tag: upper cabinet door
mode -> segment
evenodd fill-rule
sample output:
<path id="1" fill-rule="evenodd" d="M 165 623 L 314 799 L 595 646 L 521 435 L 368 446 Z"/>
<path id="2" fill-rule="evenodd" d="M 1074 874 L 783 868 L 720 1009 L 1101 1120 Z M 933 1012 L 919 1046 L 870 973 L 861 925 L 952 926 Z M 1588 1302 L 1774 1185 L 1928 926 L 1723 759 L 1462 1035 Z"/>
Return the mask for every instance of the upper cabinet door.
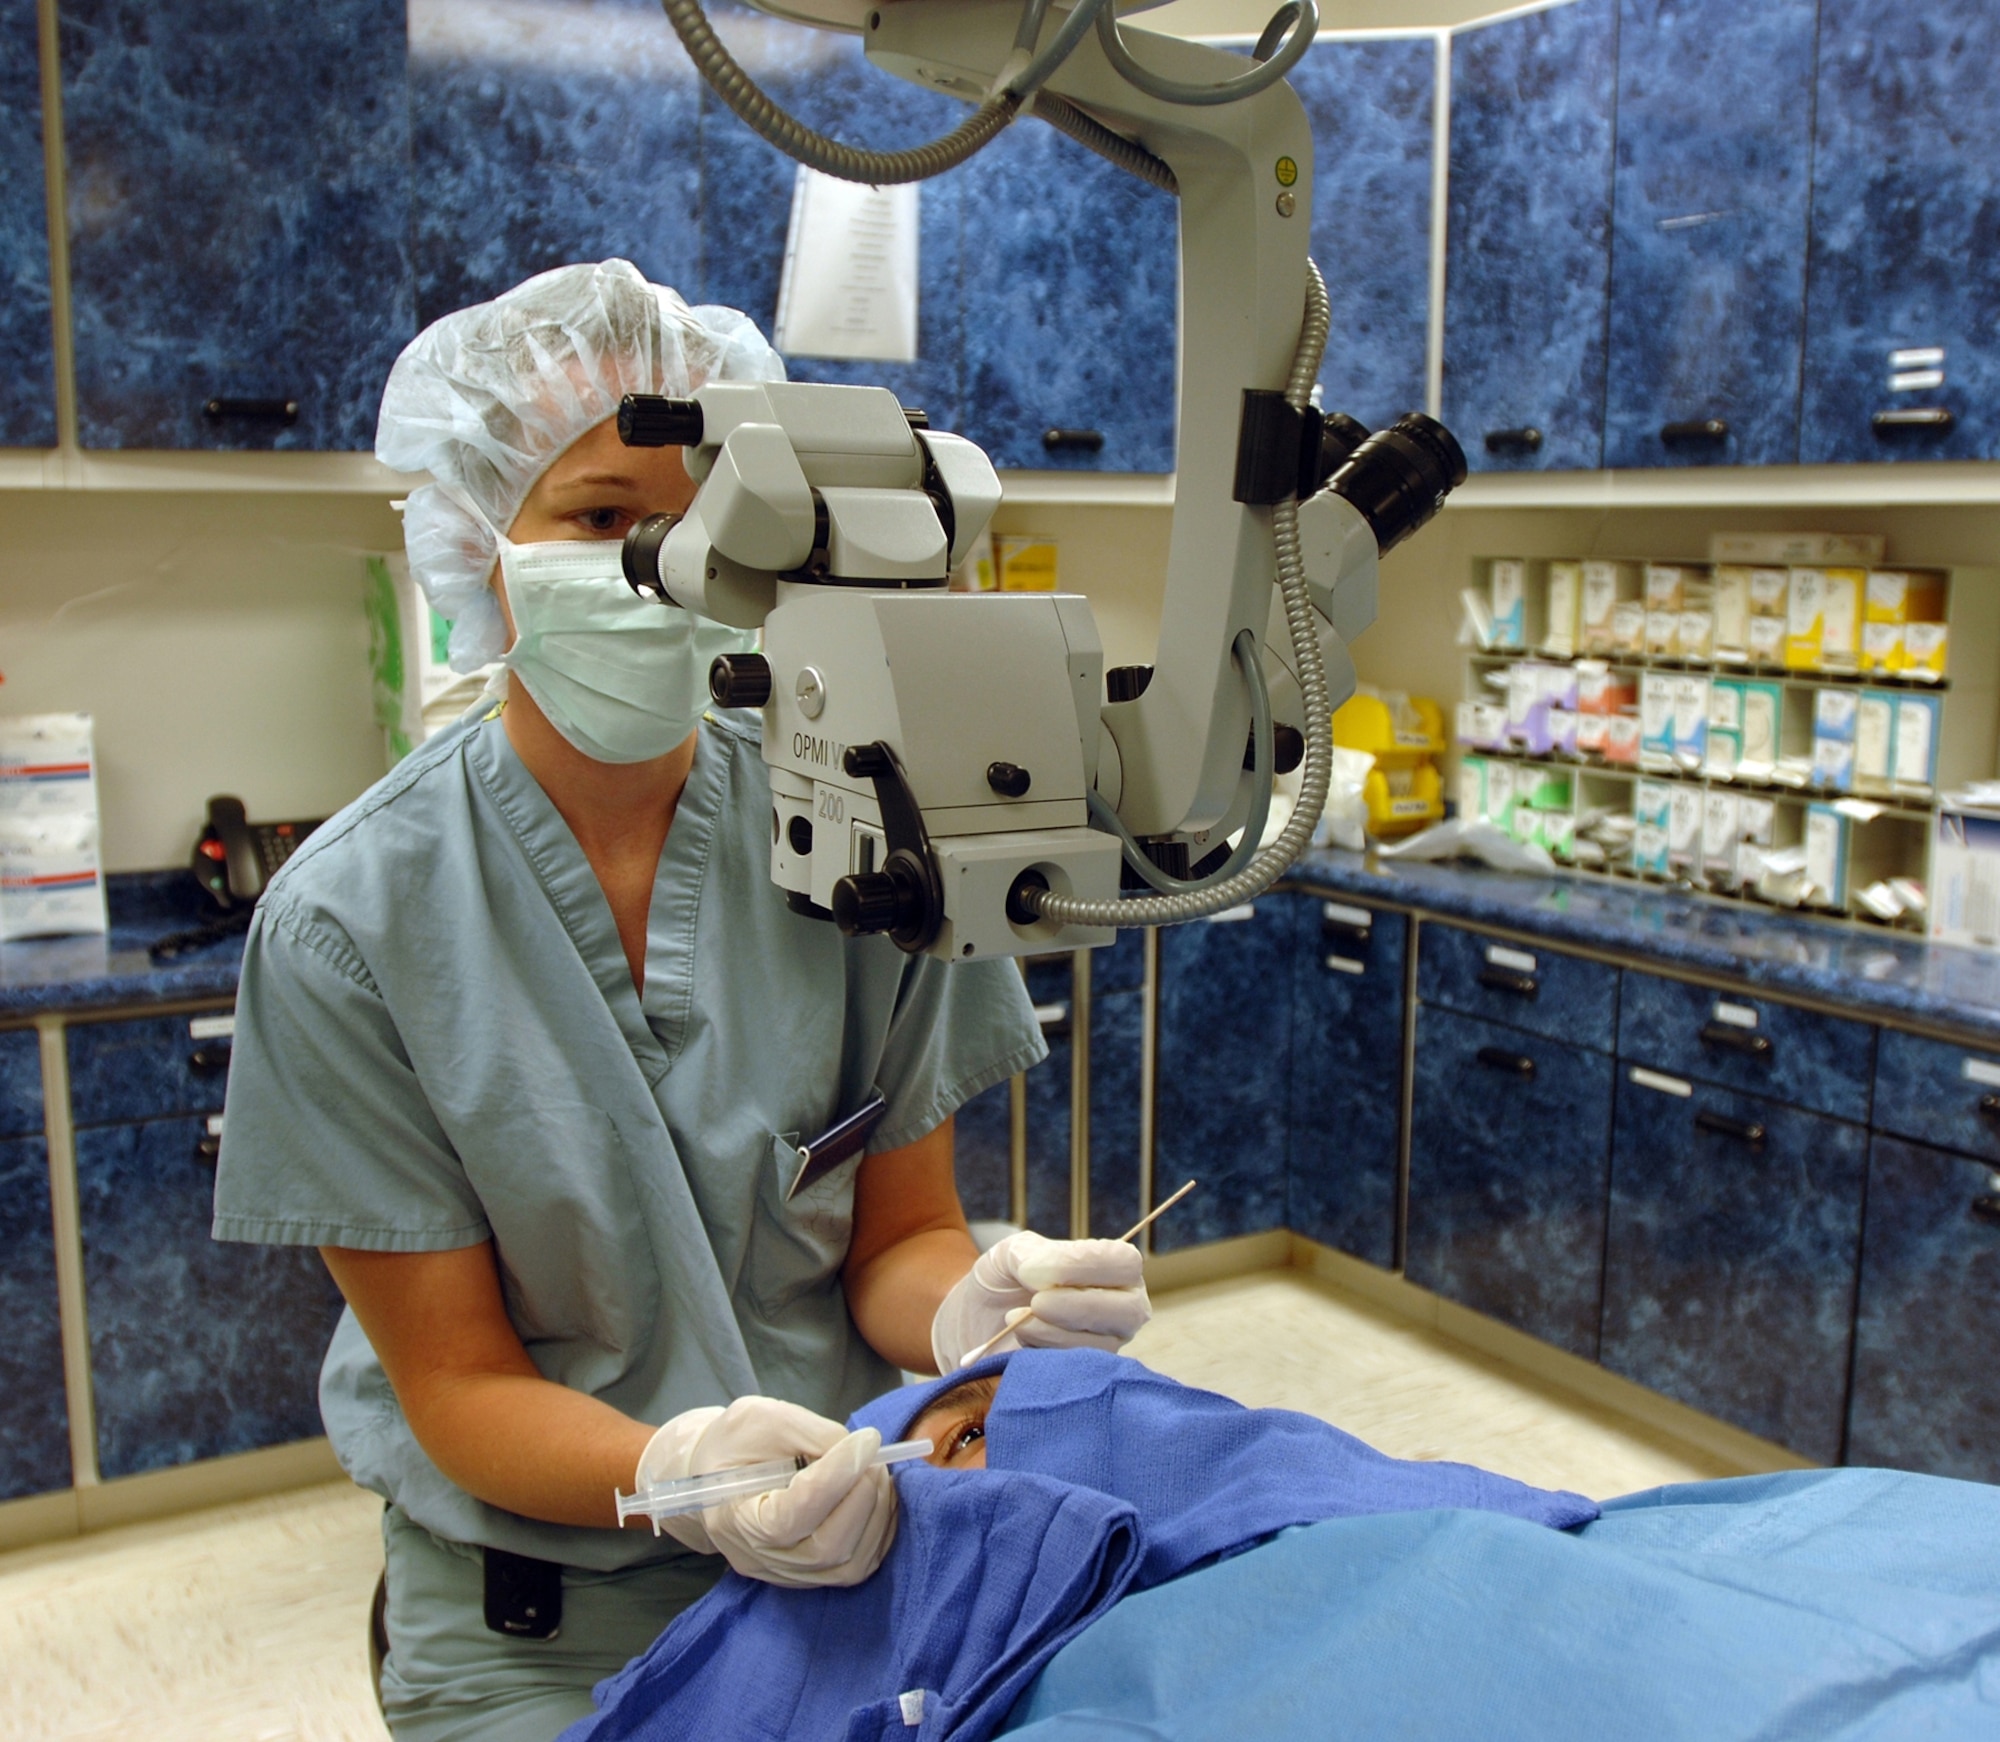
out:
<path id="1" fill-rule="evenodd" d="M 0 281 L 7 293 L 0 300 L 0 377 L 7 385 L 0 397 L 0 447 L 51 447 L 56 441 L 55 391 L 37 18 L 35 0 L 0 0 Z"/>
<path id="2" fill-rule="evenodd" d="M 1605 462 L 1610 467 L 1791 463 L 1796 460 L 1811 162 L 1811 112 L 1816 0 L 1622 0 L 1618 49 L 1617 131 Z"/>
<path id="3" fill-rule="evenodd" d="M 964 215 L 964 353 L 962 433 L 986 449 L 997 467 L 1164 473 L 1174 470 L 1179 218 L 1175 198 L 1114 167 L 1038 120 L 1011 126 L 947 180 L 958 180 Z"/>
<path id="4" fill-rule="evenodd" d="M 1800 459 L 1808 462 L 1982 458 L 2000 455 L 2000 84 L 2000 12 L 1990 0 L 1927 0 L 1919 7 L 1887 0 L 1821 0 L 1812 252 Z"/>
<path id="5" fill-rule="evenodd" d="M 311 6 L 254 4 L 251 0 L 61 0 L 60 38 L 79 434 L 85 448 L 369 448 L 387 369 L 415 329 L 408 251 L 409 147 L 404 0 L 318 0 Z"/>
<path id="6" fill-rule="evenodd" d="M 1601 464 L 1611 235 L 1613 117 L 1618 19 L 1617 0 L 1580 0 L 1455 35 L 1452 56 L 1443 413 L 1475 469 L 1591 470 Z"/>
<path id="7" fill-rule="evenodd" d="M 1290 76 L 1312 126 L 1315 160 L 1312 252 L 1327 285 L 1333 317 L 1320 377 L 1325 407 L 1355 416 L 1371 428 L 1384 427 L 1406 411 L 1425 409 L 1437 52 L 1433 39 L 1357 41 L 1330 39 L 1317 42 Z"/>
<path id="8" fill-rule="evenodd" d="M 951 132 L 969 113 L 965 104 L 897 78 L 867 62 L 859 37 L 822 32 L 733 5 L 709 8 L 720 33 L 750 76 L 787 113 L 843 142 L 877 150 L 907 149 Z M 703 300 L 743 309 L 775 340 L 776 313 L 799 166 L 756 134 L 704 88 L 701 111 Z M 957 430 L 960 420 L 960 220 L 962 176 L 951 174 L 919 184 L 918 354 L 914 360 L 884 361 L 784 353 L 789 375 L 795 380 L 876 385 L 892 389 L 907 408 L 924 410 L 936 429 Z M 669 29 L 668 43 L 685 67 L 687 58 Z M 653 21 L 665 28 L 656 4 L 651 5 Z"/>
<path id="9" fill-rule="evenodd" d="M 692 303 L 700 303 L 700 79 L 658 6 L 637 0 L 526 0 L 408 0 L 409 78 L 414 190 L 414 255 L 419 323 L 498 295 L 540 271 L 621 256 Z"/>

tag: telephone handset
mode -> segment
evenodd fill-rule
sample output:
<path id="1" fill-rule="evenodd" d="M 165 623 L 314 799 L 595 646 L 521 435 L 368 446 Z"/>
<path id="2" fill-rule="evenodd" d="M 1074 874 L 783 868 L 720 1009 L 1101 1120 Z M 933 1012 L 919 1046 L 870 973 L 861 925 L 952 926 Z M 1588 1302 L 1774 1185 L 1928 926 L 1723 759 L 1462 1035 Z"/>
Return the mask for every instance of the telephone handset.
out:
<path id="1" fill-rule="evenodd" d="M 158 940 L 149 951 L 155 961 L 167 961 L 246 929 L 256 903 L 271 877 L 324 819 L 251 824 L 241 799 L 221 794 L 209 799 L 207 820 L 190 858 L 196 880 L 224 913 L 222 918 Z"/>
<path id="2" fill-rule="evenodd" d="M 241 904 L 254 905 L 270 879 L 323 819 L 250 824 L 242 800 L 222 794 L 208 800 L 208 819 L 194 850 L 191 864 L 203 886 L 223 909 L 232 909 Z"/>

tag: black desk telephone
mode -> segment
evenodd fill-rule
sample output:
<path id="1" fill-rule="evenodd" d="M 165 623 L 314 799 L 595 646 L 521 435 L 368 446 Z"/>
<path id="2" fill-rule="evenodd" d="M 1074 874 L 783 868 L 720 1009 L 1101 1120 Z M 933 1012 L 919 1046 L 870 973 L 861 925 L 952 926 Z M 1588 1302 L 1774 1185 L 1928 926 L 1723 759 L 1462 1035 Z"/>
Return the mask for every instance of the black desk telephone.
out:
<path id="1" fill-rule="evenodd" d="M 153 960 L 165 962 L 245 929 L 267 882 L 323 819 L 251 824 L 241 799 L 223 795 L 209 799 L 207 821 L 191 854 L 191 866 L 198 882 L 224 914 L 204 925 L 170 935 L 151 946 Z"/>

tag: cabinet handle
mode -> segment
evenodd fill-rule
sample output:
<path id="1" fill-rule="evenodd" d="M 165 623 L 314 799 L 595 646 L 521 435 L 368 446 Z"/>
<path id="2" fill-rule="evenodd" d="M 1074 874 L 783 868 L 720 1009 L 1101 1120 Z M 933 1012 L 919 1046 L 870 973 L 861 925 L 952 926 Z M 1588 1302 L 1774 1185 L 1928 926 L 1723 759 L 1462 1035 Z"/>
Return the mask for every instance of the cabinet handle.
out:
<path id="1" fill-rule="evenodd" d="M 1488 1046 L 1479 1048 L 1475 1056 L 1478 1063 L 1483 1066 L 1516 1075 L 1524 1079 L 1532 1079 L 1536 1073 L 1536 1061 L 1529 1056 L 1511 1053 L 1501 1048 Z"/>
<path id="2" fill-rule="evenodd" d="M 1538 997 L 1538 980 L 1532 975 L 1489 966 L 1481 969 L 1477 977 L 1479 984 L 1485 988 L 1531 999 Z"/>
<path id="3" fill-rule="evenodd" d="M 1530 425 L 1518 428 L 1488 431 L 1484 438 L 1485 446 L 1490 453 L 1514 452 L 1531 453 L 1541 450 L 1544 442 L 1543 431 Z"/>
<path id="4" fill-rule="evenodd" d="M 1947 408 L 1899 408 L 1876 411 L 1870 420 L 1874 433 L 1879 437 L 1889 437 L 1903 431 L 1912 431 L 1945 434 L 1955 427 L 1955 414 Z"/>
<path id="5" fill-rule="evenodd" d="M 213 397 L 204 402 L 203 417 L 210 422 L 237 420 L 272 423 L 288 426 L 296 422 L 300 413 L 300 404 L 296 399 L 271 398 Z"/>
<path id="6" fill-rule="evenodd" d="M 1326 944 L 1339 943 L 1367 947 L 1372 941 L 1372 927 L 1323 917 L 1321 923 L 1321 941 Z"/>
<path id="7" fill-rule="evenodd" d="M 221 1143 L 220 1134 L 207 1134 L 197 1138 L 193 1151 L 193 1158 L 197 1165 L 210 1169 L 217 1167 Z"/>
<path id="8" fill-rule="evenodd" d="M 1665 444 L 1718 445 L 1726 441 L 1730 432 L 1728 423 L 1724 419 L 1711 418 L 1670 422 L 1662 426 L 1660 435 Z"/>
<path id="9" fill-rule="evenodd" d="M 1732 1138 L 1742 1142 L 1754 1153 L 1761 1154 L 1765 1146 L 1766 1128 L 1759 1123 L 1739 1121 L 1704 1109 L 1696 1113 L 1695 1123 L 1698 1128 L 1716 1135 Z"/>
<path id="10" fill-rule="evenodd" d="M 1704 1045 L 1732 1050 L 1765 1063 L 1773 1062 L 1775 1048 L 1769 1037 L 1756 1031 L 1743 1029 L 1730 1024 L 1710 1021 L 1701 1028 L 1699 1038 Z"/>
<path id="11" fill-rule="evenodd" d="M 1050 427 L 1043 432 L 1042 443 L 1047 452 L 1082 452 L 1095 453 L 1101 451 L 1105 444 L 1103 431 L 1091 429 L 1070 429 Z"/>
<path id="12" fill-rule="evenodd" d="M 226 1074 L 230 1066 L 232 1049 L 228 1043 L 201 1045 L 189 1054 L 188 1065 L 191 1072 L 198 1077 L 211 1077 Z"/>
<path id="13" fill-rule="evenodd" d="M 1052 1041 L 1070 1038 L 1072 1029 L 1070 1005 L 1066 1002 L 1036 1005 L 1034 1014 L 1045 1040 Z"/>
<path id="14" fill-rule="evenodd" d="M 2000 1227 L 2000 1193 L 1987 1193 L 1973 1199 L 1969 1207 L 1969 1213 L 1973 1219 Z"/>

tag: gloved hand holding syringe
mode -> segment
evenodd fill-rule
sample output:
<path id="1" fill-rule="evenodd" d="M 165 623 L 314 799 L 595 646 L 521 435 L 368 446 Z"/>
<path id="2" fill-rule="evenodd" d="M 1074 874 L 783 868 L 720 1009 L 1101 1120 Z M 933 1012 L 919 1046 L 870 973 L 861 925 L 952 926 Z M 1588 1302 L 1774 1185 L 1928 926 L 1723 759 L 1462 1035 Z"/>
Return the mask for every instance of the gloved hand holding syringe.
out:
<path id="1" fill-rule="evenodd" d="M 650 1518 L 657 1536 L 664 1520 L 698 1513 L 709 1507 L 785 1488 L 816 1460 L 802 1453 L 793 1456 L 720 1470 L 714 1473 L 640 1484 L 638 1493 L 615 1495 L 620 1526 L 635 1515 Z M 869 1467 L 883 1467 L 928 1456 L 934 1447 L 929 1438 L 882 1444 L 867 1461 Z"/>

